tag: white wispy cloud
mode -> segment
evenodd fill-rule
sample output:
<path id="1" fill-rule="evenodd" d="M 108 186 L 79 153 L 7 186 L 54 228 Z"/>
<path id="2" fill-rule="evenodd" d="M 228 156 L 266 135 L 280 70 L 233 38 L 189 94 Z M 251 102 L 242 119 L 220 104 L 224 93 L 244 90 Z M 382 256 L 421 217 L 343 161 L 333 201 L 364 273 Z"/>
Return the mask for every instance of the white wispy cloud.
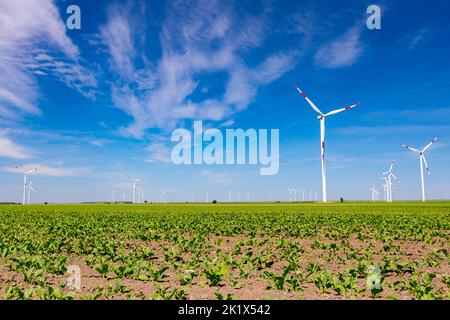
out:
<path id="1" fill-rule="evenodd" d="M 206 182 L 208 183 L 215 184 L 230 185 L 236 182 L 236 176 L 239 175 L 234 172 L 233 174 L 229 174 L 218 172 L 213 172 L 209 170 L 204 170 L 199 174 L 208 180 Z"/>
<path id="2" fill-rule="evenodd" d="M 234 119 L 230 119 L 224 122 L 219 125 L 221 127 L 229 127 L 234 125 L 235 124 L 235 120 Z"/>
<path id="3" fill-rule="evenodd" d="M 53 167 L 36 163 L 31 163 L 33 164 L 29 164 L 13 167 L 4 167 L 0 168 L 0 171 L 12 173 L 21 173 L 26 172 L 34 168 L 39 169 L 32 174 L 37 175 L 55 177 L 61 177 L 76 176 L 86 172 L 89 170 L 86 168 L 62 167 Z"/>
<path id="4" fill-rule="evenodd" d="M 407 47 L 411 50 L 419 46 L 422 41 L 423 43 L 423 41 L 425 37 L 428 32 L 428 29 L 426 28 L 422 28 L 424 29 L 420 29 L 409 41 L 409 46 Z"/>
<path id="5" fill-rule="evenodd" d="M 316 65 L 327 68 L 337 68 L 349 66 L 355 64 L 363 51 L 363 46 L 360 40 L 361 32 L 361 27 L 356 26 L 349 29 L 345 34 L 330 42 L 325 44 L 319 48 L 314 57 Z"/>
<path id="6" fill-rule="evenodd" d="M 432 136 L 436 133 L 443 132 L 450 132 L 450 125 L 440 125 L 430 124 L 428 125 L 391 125 L 369 126 L 352 126 L 336 128 L 332 129 L 335 133 L 341 134 L 376 135 L 388 135 L 405 133 L 418 133 L 429 132 Z"/>
<path id="7" fill-rule="evenodd" d="M 257 63 L 252 63 L 250 67 L 245 61 L 246 55 L 252 50 L 261 46 L 264 42 L 266 32 L 264 12 L 261 16 L 237 16 L 230 4 L 218 1 L 197 0 L 188 4 L 183 1 L 173 1 L 168 4 L 167 16 L 161 27 L 159 38 L 162 51 L 160 58 L 152 64 L 146 63 L 148 54 L 140 45 L 141 39 L 131 32 L 140 24 L 140 17 L 132 10 L 111 10 L 107 23 L 100 28 L 100 37 L 109 55 L 111 68 L 117 77 L 112 87 L 112 100 L 117 107 L 123 110 L 133 118 L 133 122 L 121 130 L 122 134 L 142 138 L 148 128 L 170 129 L 184 120 L 205 120 L 222 121 L 239 111 L 248 107 L 255 97 L 260 86 L 265 85 L 279 78 L 295 65 L 294 58 L 298 53 L 293 51 L 270 53 Z M 199 86 L 198 76 L 213 73 L 226 74 L 223 94 L 202 99 L 192 99 L 197 92 L 205 93 L 203 85 Z"/>
<path id="8" fill-rule="evenodd" d="M 171 148 L 166 142 L 168 138 L 164 135 L 157 135 L 155 134 L 150 136 L 150 143 L 143 149 L 148 153 L 148 157 L 144 160 L 149 163 L 171 163 Z"/>
<path id="9" fill-rule="evenodd" d="M 32 157 L 32 151 L 28 148 L 19 145 L 15 143 L 7 137 L 0 134 L 0 157 L 3 157 L 15 159 L 27 159 Z"/>
<path id="10" fill-rule="evenodd" d="M 145 161 L 149 163 L 155 163 L 159 162 L 166 163 L 171 163 L 171 149 L 166 143 L 160 142 L 151 142 L 145 149 L 149 154 Z"/>
<path id="11" fill-rule="evenodd" d="M 88 70 L 81 65 L 79 48 L 74 44 L 66 34 L 66 28 L 53 1 L 49 0 L 36 1 L 32 0 L 2 0 L 0 6 L 0 117 L 16 118 L 22 114 L 40 114 L 38 103 L 40 93 L 35 76 L 45 76 L 52 72 L 67 85 L 84 92 L 81 87 L 95 85 L 95 81 Z M 58 61 L 63 58 L 64 62 L 60 61 L 61 65 L 57 65 Z"/>

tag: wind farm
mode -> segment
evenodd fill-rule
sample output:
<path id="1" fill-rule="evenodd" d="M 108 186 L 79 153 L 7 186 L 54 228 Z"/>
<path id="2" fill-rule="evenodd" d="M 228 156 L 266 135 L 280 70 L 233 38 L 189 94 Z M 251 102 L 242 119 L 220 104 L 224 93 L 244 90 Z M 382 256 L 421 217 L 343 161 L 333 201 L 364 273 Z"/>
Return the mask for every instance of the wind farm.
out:
<path id="1" fill-rule="evenodd" d="M 449 244 L 450 240 L 450 110 L 449 106 L 450 28 L 438 27 L 448 25 L 448 2 L 426 3 L 421 0 L 375 4 L 335 1 L 230 1 L 208 0 L 115 1 L 0 0 L 0 300 L 28 300 L 114 300 L 177 300 L 177 303 L 151 303 L 145 312 L 151 315 L 161 305 L 168 316 L 215 319 L 225 306 L 232 315 L 279 318 L 289 300 L 450 300 Z M 212 309 L 209 300 L 219 300 Z"/>

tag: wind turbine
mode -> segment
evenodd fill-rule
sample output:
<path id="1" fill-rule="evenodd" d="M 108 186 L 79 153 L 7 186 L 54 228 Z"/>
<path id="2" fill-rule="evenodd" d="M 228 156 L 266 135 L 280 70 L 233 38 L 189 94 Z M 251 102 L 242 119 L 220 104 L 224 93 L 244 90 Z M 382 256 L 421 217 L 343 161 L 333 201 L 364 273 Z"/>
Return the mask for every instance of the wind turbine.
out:
<path id="1" fill-rule="evenodd" d="M 132 200 L 133 204 L 136 203 L 136 190 L 137 188 L 136 183 L 142 180 L 140 178 L 134 179 L 133 178 L 129 176 L 128 178 L 132 180 Z"/>
<path id="2" fill-rule="evenodd" d="M 305 191 L 307 190 L 302 190 L 302 201 L 305 202 Z"/>
<path id="3" fill-rule="evenodd" d="M 393 170 L 394 166 L 394 161 L 392 161 L 390 166 L 389 171 L 383 172 L 382 175 L 383 176 L 387 178 L 387 195 L 388 202 L 392 202 L 392 185 L 393 187 L 392 178 L 394 178 L 396 182 L 397 181 L 398 181 L 397 177 L 395 175 Z"/>
<path id="4" fill-rule="evenodd" d="M 27 185 L 27 179 L 28 175 L 38 170 L 37 168 L 33 168 L 33 169 L 23 172 L 24 174 L 23 195 L 23 199 L 22 204 L 25 205 L 26 203 Z M 17 166 L 16 168 L 18 168 Z"/>
<path id="5" fill-rule="evenodd" d="M 419 155 L 420 169 L 421 185 L 422 197 L 422 201 L 425 202 L 425 193 L 424 180 L 423 169 L 423 165 L 424 163 L 428 174 L 429 175 L 430 175 L 430 171 L 426 160 L 424 154 L 427 149 L 434 143 L 438 140 L 438 137 L 436 137 L 426 146 L 421 150 L 416 149 L 403 144 L 400 144 L 404 147 L 414 152 Z"/>
<path id="6" fill-rule="evenodd" d="M 161 195 L 161 201 L 162 203 L 166 203 L 166 189 L 163 189 L 163 191 Z"/>
<path id="7" fill-rule="evenodd" d="M 27 203 L 29 206 L 30 202 L 30 195 L 31 191 L 35 191 L 34 190 L 32 186 L 32 182 L 31 180 L 28 184 L 28 196 Z"/>
<path id="8" fill-rule="evenodd" d="M 112 203 L 116 202 L 115 201 L 115 195 L 116 191 L 110 191 L 110 192 L 112 196 Z"/>
<path id="9" fill-rule="evenodd" d="M 327 190 L 326 178 L 325 155 L 325 118 L 332 115 L 351 109 L 360 105 L 359 103 L 342 108 L 331 111 L 325 114 L 321 112 L 309 98 L 294 84 L 295 87 L 305 99 L 308 103 L 319 115 L 317 118 L 320 122 L 321 146 L 321 157 L 322 179 L 322 190 L 323 202 L 327 202 Z"/>
<path id="10" fill-rule="evenodd" d="M 379 193 L 379 192 L 376 188 L 375 186 L 371 186 L 373 187 L 369 188 L 369 192 L 370 190 L 372 194 L 372 202 L 376 201 L 377 200 L 377 196 Z"/>
<path id="11" fill-rule="evenodd" d="M 296 190 L 292 188 L 288 188 L 289 196 L 289 202 L 292 202 L 293 198 L 293 194 L 295 191 Z"/>
<path id="12" fill-rule="evenodd" d="M 294 201 L 297 202 L 297 193 L 300 191 L 298 189 L 294 189 Z"/>

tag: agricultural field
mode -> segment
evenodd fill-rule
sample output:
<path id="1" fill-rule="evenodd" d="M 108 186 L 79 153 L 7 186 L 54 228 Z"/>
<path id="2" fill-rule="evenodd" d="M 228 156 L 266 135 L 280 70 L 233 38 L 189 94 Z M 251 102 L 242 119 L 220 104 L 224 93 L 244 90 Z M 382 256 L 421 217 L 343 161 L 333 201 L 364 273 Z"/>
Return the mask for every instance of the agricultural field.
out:
<path id="1" fill-rule="evenodd" d="M 449 243 L 450 235 L 450 202 L 411 203 L 389 203 L 281 204 L 148 204 L 136 205 L 116 204 L 94 205 L 0 205 L 0 299 L 290 299 L 450 299 L 450 285 Z M 70 266 L 76 266 L 80 272 L 80 289 L 67 287 Z M 368 286 L 374 267 L 379 269 L 379 286 Z"/>

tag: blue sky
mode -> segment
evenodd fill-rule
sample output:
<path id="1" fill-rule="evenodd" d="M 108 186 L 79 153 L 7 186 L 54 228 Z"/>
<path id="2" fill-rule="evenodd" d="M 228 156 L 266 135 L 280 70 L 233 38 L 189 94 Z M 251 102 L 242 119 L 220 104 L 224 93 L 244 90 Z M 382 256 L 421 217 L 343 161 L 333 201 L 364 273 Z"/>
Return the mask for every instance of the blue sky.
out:
<path id="1" fill-rule="evenodd" d="M 168 201 L 202 200 L 208 188 L 211 199 L 226 200 L 230 189 L 241 194 L 241 200 L 250 191 L 253 200 L 287 200 L 289 187 L 320 192 L 319 124 L 313 111 L 293 87 L 294 81 L 324 112 L 360 101 L 361 107 L 332 117 L 327 122 L 327 168 L 330 199 L 369 199 L 369 186 L 381 186 L 378 173 L 387 169 L 391 160 L 395 160 L 400 183 L 394 191 L 394 199 L 418 199 L 420 195 L 418 160 L 413 153 L 400 147 L 400 143 L 421 147 L 437 136 L 441 139 L 426 153 L 432 175 L 425 180 L 428 198 L 450 197 L 449 147 L 450 109 L 450 55 L 448 14 L 450 6 L 447 2 L 399 1 L 118 1 L 27 1 L 3 0 L 0 4 L 0 173 L 0 201 L 20 201 L 22 176 L 10 168 L 40 166 L 39 172 L 32 177 L 34 188 L 32 202 L 69 202 L 106 200 L 111 190 L 130 201 L 131 189 L 127 176 L 141 177 L 147 201 L 159 201 L 162 188 L 167 190 Z M 176 166 L 170 162 L 170 133 L 177 128 L 190 128 L 194 120 L 203 120 L 206 126 L 220 128 L 272 128 L 280 130 L 280 170 L 276 176 L 260 176 L 258 166 Z M 66 9 L 71 3 L 81 7 L 81 30 L 65 30 Z M 368 30 L 366 9 L 371 3 L 382 7 L 381 30 Z"/>

